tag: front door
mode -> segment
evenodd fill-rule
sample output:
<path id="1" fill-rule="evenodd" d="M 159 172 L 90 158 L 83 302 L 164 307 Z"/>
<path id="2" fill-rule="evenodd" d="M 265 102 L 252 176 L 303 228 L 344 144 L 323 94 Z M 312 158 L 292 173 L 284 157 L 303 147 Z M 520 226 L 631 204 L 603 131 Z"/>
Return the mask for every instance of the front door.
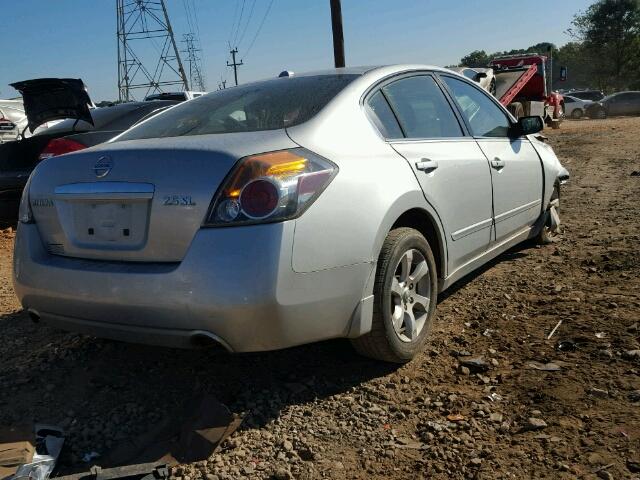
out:
<path id="1" fill-rule="evenodd" d="M 456 100 L 477 142 L 490 164 L 493 189 L 493 216 L 495 227 L 495 241 L 499 243 L 508 239 L 516 234 L 533 225 L 540 215 L 543 190 L 542 168 L 541 161 L 527 138 L 510 138 L 511 122 L 505 111 L 485 92 L 475 86 L 451 76 L 443 75 L 442 78 Z"/>

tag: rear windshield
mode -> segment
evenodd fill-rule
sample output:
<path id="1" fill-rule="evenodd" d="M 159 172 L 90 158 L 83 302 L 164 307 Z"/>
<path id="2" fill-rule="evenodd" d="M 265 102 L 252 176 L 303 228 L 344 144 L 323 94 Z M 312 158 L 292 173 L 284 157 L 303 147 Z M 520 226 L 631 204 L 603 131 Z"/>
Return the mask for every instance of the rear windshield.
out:
<path id="1" fill-rule="evenodd" d="M 240 132 L 249 132 L 280 129 L 300 124 L 308 120 L 317 113 L 348 84 L 359 76 L 352 74 L 278 78 L 235 87 L 208 94 L 187 102 L 143 123 L 120 136 L 119 141 L 137 139 Z"/>

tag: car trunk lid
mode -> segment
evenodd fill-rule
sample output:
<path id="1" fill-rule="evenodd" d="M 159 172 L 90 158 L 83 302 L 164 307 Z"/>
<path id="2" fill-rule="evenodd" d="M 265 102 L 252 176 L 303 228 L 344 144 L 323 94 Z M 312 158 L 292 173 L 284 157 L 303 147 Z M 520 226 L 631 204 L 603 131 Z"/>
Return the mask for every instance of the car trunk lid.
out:
<path id="1" fill-rule="evenodd" d="M 43 242 L 50 253 L 73 257 L 115 261 L 178 262 L 183 258 L 194 236 L 206 217 L 213 196 L 238 159 L 251 154 L 296 147 L 283 131 L 271 131 L 141 140 L 117 142 L 44 161 L 38 166 L 30 186 L 30 203 Z"/>
<path id="2" fill-rule="evenodd" d="M 89 109 L 93 104 L 81 79 L 42 78 L 17 82 L 9 84 L 22 94 L 24 104 L 24 108 L 28 121 L 28 128 L 32 134 L 37 127 L 49 121 L 70 118 L 81 120 L 93 125 L 93 120 Z"/>

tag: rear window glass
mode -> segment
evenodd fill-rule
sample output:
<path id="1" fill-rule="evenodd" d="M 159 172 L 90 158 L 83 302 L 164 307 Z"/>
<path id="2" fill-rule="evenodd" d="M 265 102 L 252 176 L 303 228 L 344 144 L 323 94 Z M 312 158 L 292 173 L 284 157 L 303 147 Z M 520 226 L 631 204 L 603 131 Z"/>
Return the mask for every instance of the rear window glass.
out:
<path id="1" fill-rule="evenodd" d="M 379 90 L 367 100 L 367 108 L 371 113 L 371 117 L 383 136 L 386 138 L 403 138 L 404 136 L 388 103 L 381 92 Z"/>
<path id="2" fill-rule="evenodd" d="M 137 126 L 119 137 L 120 141 L 136 139 L 259 131 L 280 129 L 300 124 L 308 120 L 318 112 L 347 85 L 359 75 L 345 74 L 279 78 L 235 87 L 205 95 L 176 107 Z"/>

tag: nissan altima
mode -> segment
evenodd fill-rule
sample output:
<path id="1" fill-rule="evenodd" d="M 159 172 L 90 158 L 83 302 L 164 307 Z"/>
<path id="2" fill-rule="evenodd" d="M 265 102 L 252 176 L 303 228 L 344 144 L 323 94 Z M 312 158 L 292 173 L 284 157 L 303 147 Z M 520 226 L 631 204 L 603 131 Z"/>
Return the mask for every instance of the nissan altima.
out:
<path id="1" fill-rule="evenodd" d="M 419 65 L 336 69 L 272 79 L 218 91 L 173 107 L 121 134 L 106 144 L 42 161 L 31 175 L 22 198 L 14 258 L 14 287 L 30 317 L 69 330 L 127 341 L 182 347 L 218 344 L 233 352 L 273 350 L 335 337 L 349 337 L 358 352 L 383 361 L 406 362 L 414 357 L 428 339 L 439 293 L 507 249 L 531 237 L 548 242 L 559 229 L 560 188 L 569 175 L 539 132 L 543 127 L 540 117 L 524 117 L 516 121 L 497 101 L 475 83 L 446 69 Z"/>

